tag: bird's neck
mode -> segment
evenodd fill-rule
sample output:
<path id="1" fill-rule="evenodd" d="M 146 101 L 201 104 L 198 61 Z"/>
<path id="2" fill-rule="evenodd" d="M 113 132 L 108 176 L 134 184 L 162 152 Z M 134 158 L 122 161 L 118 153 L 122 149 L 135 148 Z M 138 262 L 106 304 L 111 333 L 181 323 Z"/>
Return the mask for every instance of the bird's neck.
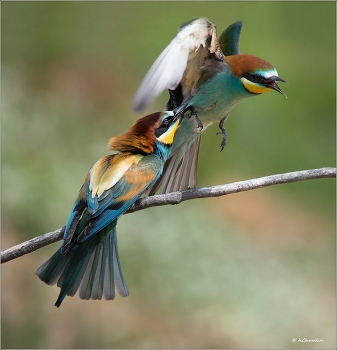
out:
<path id="1" fill-rule="evenodd" d="M 155 141 L 154 154 L 155 154 L 165 162 L 168 158 L 170 155 L 170 153 L 171 147 L 169 147 L 166 145 L 157 141 Z"/>

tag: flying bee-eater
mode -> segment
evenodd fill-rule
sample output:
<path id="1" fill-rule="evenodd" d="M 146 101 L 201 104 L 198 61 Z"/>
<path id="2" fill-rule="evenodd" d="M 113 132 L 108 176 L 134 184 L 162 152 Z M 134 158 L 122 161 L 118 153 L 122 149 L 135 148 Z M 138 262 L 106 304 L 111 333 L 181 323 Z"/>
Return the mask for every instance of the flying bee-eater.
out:
<path id="1" fill-rule="evenodd" d="M 177 117 L 171 112 L 157 112 L 141 118 L 125 133 L 110 139 L 109 146 L 115 153 L 104 157 L 97 161 L 90 170 L 74 204 L 65 228 L 61 248 L 36 271 L 37 276 L 47 284 L 52 285 L 56 283 L 61 289 L 55 306 L 59 307 L 66 296 L 74 296 L 78 289 L 80 299 L 102 299 L 113 300 L 116 292 L 121 298 L 129 295 L 128 289 L 123 276 L 118 252 L 117 243 L 116 227 L 118 218 L 150 187 L 156 182 L 162 172 L 176 133 L 180 125 L 181 117 Z"/>
<path id="2" fill-rule="evenodd" d="M 166 163 L 162 176 L 152 188 L 149 194 L 153 194 L 159 190 L 162 194 L 197 186 L 197 164 L 201 133 L 210 125 L 217 122 L 222 133 L 221 151 L 226 144 L 227 134 L 223 124 L 231 111 L 239 102 L 248 97 L 260 95 L 268 91 L 274 90 L 284 95 L 277 82 L 286 82 L 278 74 L 273 65 L 262 59 L 252 55 L 240 54 L 239 47 L 239 40 L 242 22 L 236 22 L 227 28 L 218 39 L 215 25 L 206 18 L 198 18 L 190 21 L 179 27 L 177 35 L 164 50 L 156 60 L 144 78 L 136 94 L 133 105 L 133 109 L 138 112 L 145 108 L 148 104 L 164 90 L 168 88 L 170 97 L 166 110 L 173 110 L 176 115 L 182 114 L 186 116 L 183 120 L 175 138 L 171 151 L 171 156 Z"/>

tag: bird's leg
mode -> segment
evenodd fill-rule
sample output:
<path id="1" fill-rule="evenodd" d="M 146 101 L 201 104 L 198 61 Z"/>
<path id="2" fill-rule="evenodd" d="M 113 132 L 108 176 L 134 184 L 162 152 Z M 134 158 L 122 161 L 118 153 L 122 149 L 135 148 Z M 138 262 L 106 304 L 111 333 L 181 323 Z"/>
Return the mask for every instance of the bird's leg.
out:
<path id="1" fill-rule="evenodd" d="M 166 110 L 170 111 L 177 108 L 182 105 L 183 97 L 181 82 L 174 90 L 168 89 L 170 98 L 166 106 Z"/>
<path id="2" fill-rule="evenodd" d="M 219 127 L 221 131 L 222 132 L 218 132 L 217 135 L 221 133 L 222 135 L 222 139 L 221 146 L 220 144 L 221 150 L 219 151 L 223 151 L 223 150 L 227 143 L 227 133 L 223 125 L 228 116 L 227 114 L 223 119 L 221 119 L 219 123 Z"/>
<path id="3" fill-rule="evenodd" d="M 190 111 L 190 114 L 185 116 L 191 117 L 192 116 L 196 119 L 197 125 L 197 129 L 198 127 L 200 132 L 201 131 L 203 130 L 203 124 L 192 106 L 181 105 L 173 110 L 173 112 L 175 116 L 175 118 L 179 118 L 177 117 L 181 115 L 186 113 L 184 112 Z"/>
<path id="4" fill-rule="evenodd" d="M 200 132 L 201 131 L 203 130 L 203 124 L 201 120 L 200 119 L 192 106 L 191 106 L 188 108 L 191 112 L 191 116 L 194 116 L 198 125 L 197 124 L 197 129 L 198 127 Z"/>

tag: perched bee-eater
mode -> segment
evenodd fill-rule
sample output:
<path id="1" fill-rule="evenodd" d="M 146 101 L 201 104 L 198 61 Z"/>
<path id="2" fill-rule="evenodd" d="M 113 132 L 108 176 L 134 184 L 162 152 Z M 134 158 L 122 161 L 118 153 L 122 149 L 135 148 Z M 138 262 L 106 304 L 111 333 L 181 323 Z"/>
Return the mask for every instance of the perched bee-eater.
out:
<path id="1" fill-rule="evenodd" d="M 233 107 L 242 100 L 251 96 L 256 96 L 268 91 L 275 90 L 284 95 L 277 82 L 282 81 L 273 65 L 266 61 L 255 56 L 246 54 L 239 54 L 239 38 L 241 30 L 242 22 L 237 22 L 228 27 L 217 40 L 216 33 L 216 28 L 214 24 L 205 18 L 200 18 L 189 21 L 180 27 L 177 35 L 164 50 L 153 64 L 140 86 L 134 100 L 133 109 L 138 112 L 145 108 L 149 103 L 165 89 L 169 90 L 170 99 L 166 108 L 178 115 L 182 114 L 186 115 L 175 138 L 171 151 L 171 158 L 166 162 L 164 172 L 158 181 L 152 188 L 150 194 L 155 193 L 160 187 L 162 194 L 197 186 L 197 162 L 201 133 L 211 124 L 218 122 L 222 134 L 221 151 L 226 144 L 227 134 L 223 125 Z"/>
<path id="2" fill-rule="evenodd" d="M 182 120 L 171 112 L 157 112 L 141 118 L 125 133 L 110 139 L 109 145 L 116 153 L 103 157 L 93 165 L 88 174 L 70 213 L 65 229 L 61 248 L 37 270 L 36 274 L 41 280 L 50 285 L 57 283 L 61 290 L 55 306 L 59 307 L 66 296 L 74 296 L 79 288 L 80 299 L 101 299 L 112 300 L 115 296 L 115 292 L 122 297 L 128 296 L 129 292 L 122 274 L 117 245 L 116 227 L 118 218 L 150 187 L 156 182 L 163 170 L 164 163 L 168 157 L 176 133 Z"/>

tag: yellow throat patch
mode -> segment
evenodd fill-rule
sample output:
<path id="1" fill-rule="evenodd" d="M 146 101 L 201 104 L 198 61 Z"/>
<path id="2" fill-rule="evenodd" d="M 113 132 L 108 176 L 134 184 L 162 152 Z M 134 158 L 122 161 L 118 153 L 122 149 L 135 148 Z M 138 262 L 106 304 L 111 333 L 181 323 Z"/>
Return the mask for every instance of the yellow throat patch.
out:
<path id="1" fill-rule="evenodd" d="M 243 77 L 242 76 L 241 80 L 245 88 L 250 92 L 256 94 L 261 94 L 267 92 L 271 90 L 270 88 L 267 88 L 258 84 L 254 83 Z"/>
<path id="2" fill-rule="evenodd" d="M 159 141 L 164 144 L 169 145 L 171 145 L 173 142 L 176 131 L 180 123 L 180 119 L 178 119 L 167 131 L 158 138 L 158 142 Z"/>

